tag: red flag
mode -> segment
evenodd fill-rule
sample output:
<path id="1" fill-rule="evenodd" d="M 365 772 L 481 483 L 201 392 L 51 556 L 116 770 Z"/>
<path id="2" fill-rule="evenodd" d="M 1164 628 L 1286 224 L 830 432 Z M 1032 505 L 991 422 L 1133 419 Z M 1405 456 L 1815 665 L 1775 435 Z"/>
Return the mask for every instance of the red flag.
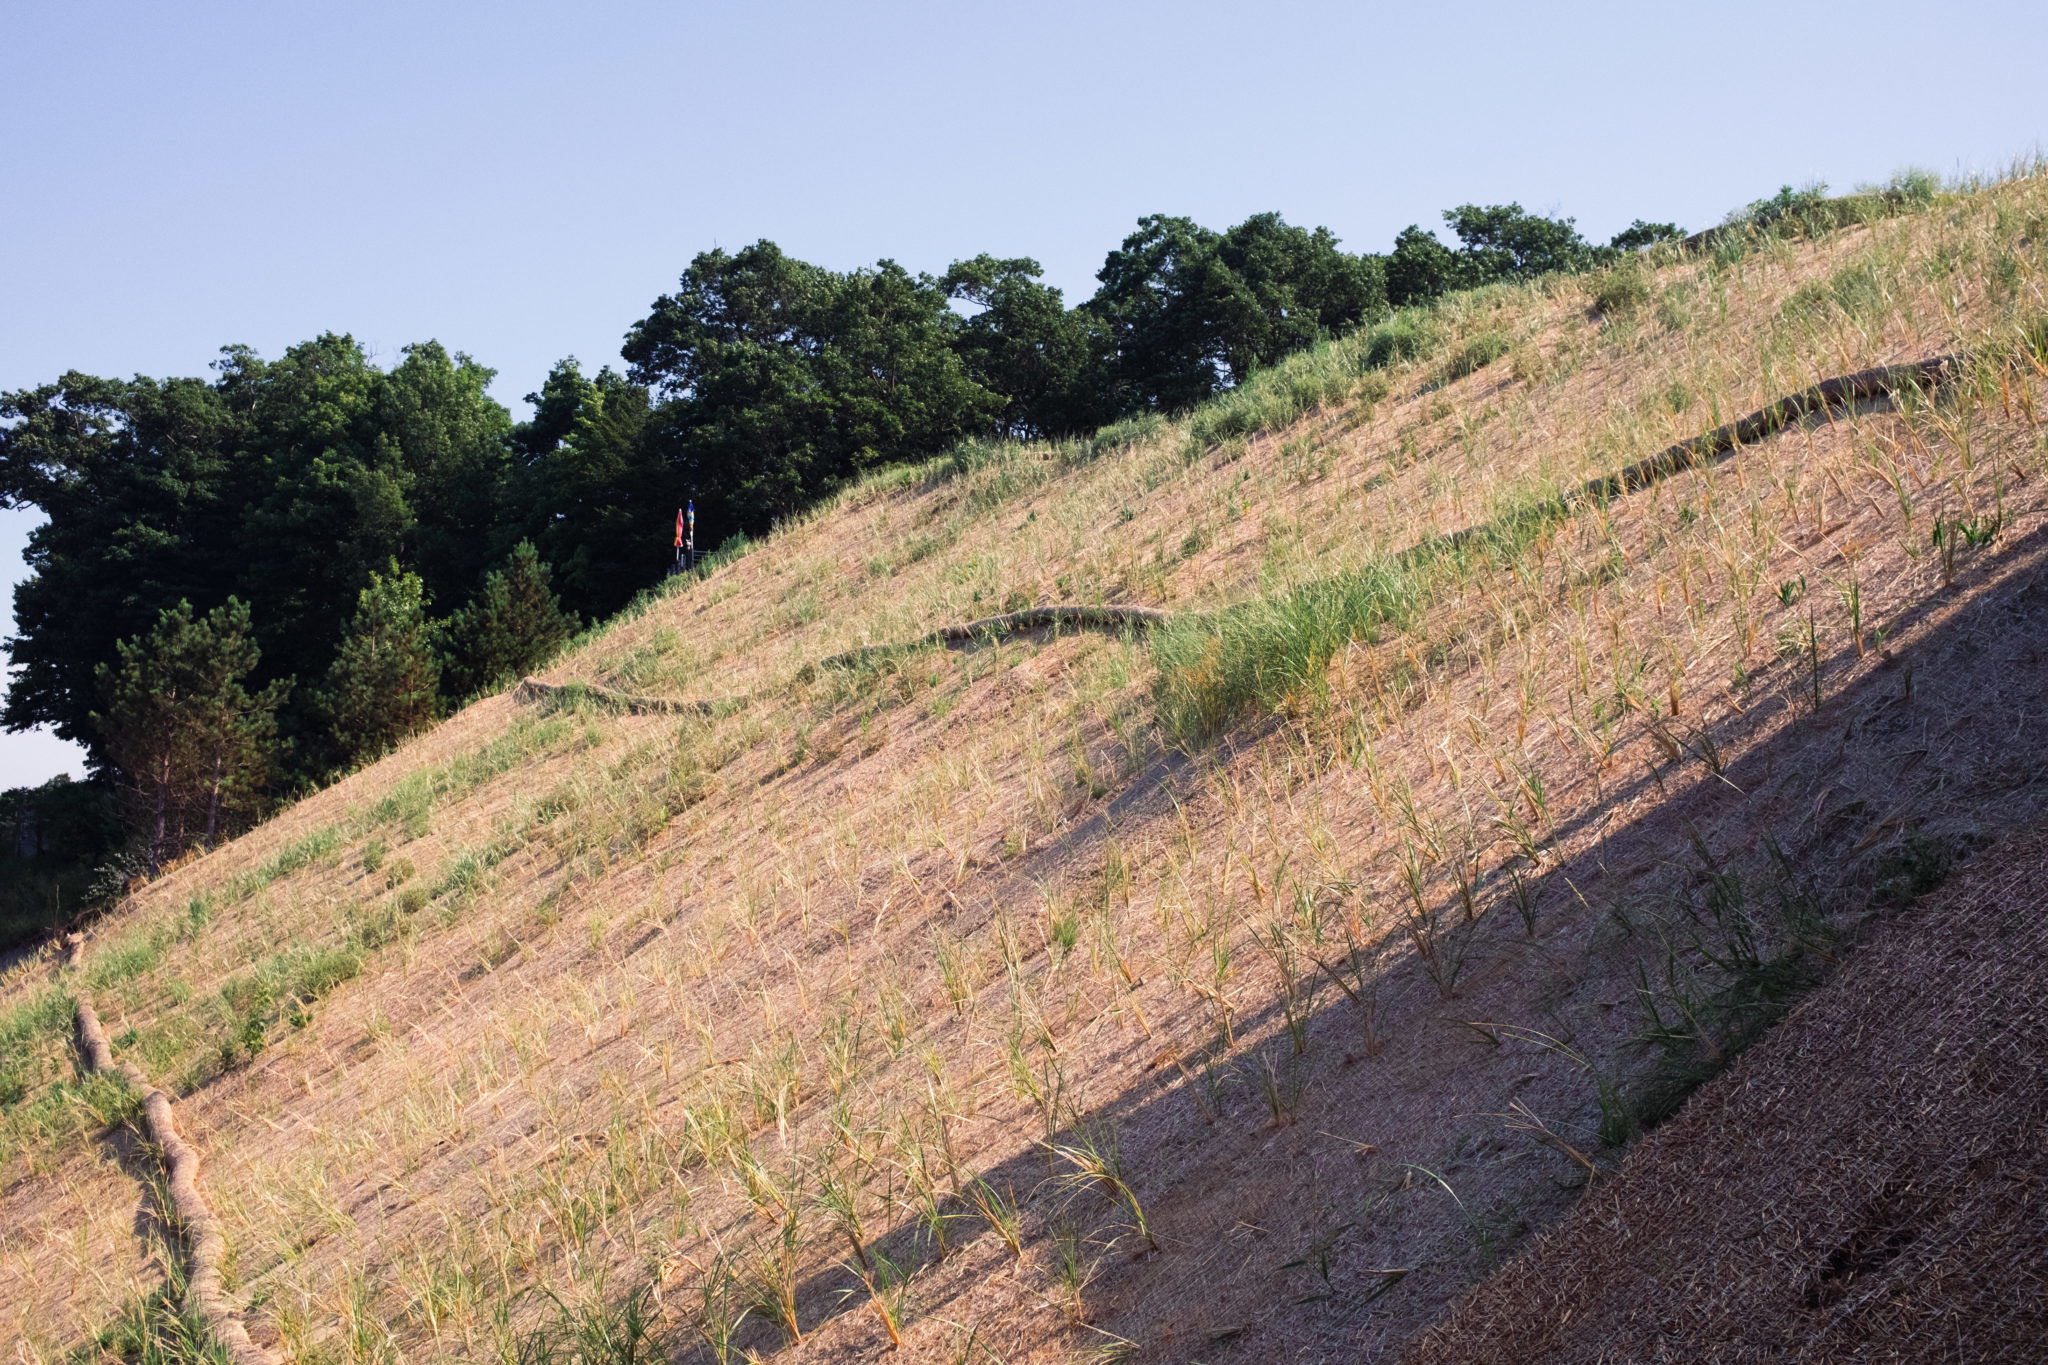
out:
<path id="1" fill-rule="evenodd" d="M 676 521 L 675 540 L 674 544 L 676 549 L 681 549 L 684 544 L 684 513 L 678 508 Z"/>

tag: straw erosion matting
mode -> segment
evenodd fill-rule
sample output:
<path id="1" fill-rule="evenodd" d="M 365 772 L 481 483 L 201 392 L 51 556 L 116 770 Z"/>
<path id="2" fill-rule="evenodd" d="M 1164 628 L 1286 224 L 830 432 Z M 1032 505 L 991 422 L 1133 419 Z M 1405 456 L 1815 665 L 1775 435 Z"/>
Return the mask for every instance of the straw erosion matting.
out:
<path id="1" fill-rule="evenodd" d="M 2048 961 L 2048 828 L 2038 827 L 1981 856 L 1947 887 L 1880 931 L 1830 984 L 1653 1136 L 1559 1225 L 1480 1287 L 1406 1357 L 1408 1363 L 1553 1361 L 2023 1361 L 2048 1352 Z"/>

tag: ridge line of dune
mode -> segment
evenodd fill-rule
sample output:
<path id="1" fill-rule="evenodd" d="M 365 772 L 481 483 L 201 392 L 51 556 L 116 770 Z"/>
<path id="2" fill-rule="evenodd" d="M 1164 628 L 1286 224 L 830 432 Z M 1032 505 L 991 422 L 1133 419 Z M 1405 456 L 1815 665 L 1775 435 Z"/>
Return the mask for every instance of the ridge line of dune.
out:
<path id="1" fill-rule="evenodd" d="M 130 1063 L 116 1063 L 99 1017 L 89 999 L 81 991 L 76 1000 L 77 1029 L 91 1070 L 119 1075 L 142 1095 L 149 1138 L 162 1152 L 173 1211 L 184 1231 L 189 1260 L 184 1307 L 198 1316 L 235 1365 L 285 1365 L 282 1355 L 254 1343 L 223 1289 L 220 1266 L 227 1250 L 224 1236 L 198 1185 L 200 1160 L 197 1150 L 177 1132 L 170 1098 Z M 82 964 L 83 937 L 67 935 L 68 965 L 76 968 Z"/>
<path id="2" fill-rule="evenodd" d="M 935 644 L 995 637 L 1010 632 L 1062 625 L 1108 628 L 1162 625 L 1174 619 L 1172 614 L 1161 609 L 1135 606 L 1061 605 L 1035 607 L 939 628 L 911 640 L 855 648 L 830 655 L 798 671 L 800 680 L 812 675 L 817 668 L 848 668 L 867 658 L 898 653 Z M 581 680 L 555 685 L 528 676 L 512 690 L 516 700 L 537 700 L 551 696 L 582 694 L 633 714 L 709 714 L 746 704 L 778 689 L 767 689 L 711 699 L 675 699 L 624 693 Z"/>

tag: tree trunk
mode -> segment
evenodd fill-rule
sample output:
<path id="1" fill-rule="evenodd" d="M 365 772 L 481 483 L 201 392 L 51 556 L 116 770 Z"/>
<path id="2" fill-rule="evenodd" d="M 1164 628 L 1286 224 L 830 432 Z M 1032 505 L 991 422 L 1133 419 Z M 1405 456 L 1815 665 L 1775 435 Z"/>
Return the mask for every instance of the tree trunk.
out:
<path id="1" fill-rule="evenodd" d="M 149 871 L 153 875 L 160 869 L 167 837 L 167 824 L 172 762 L 170 751 L 167 746 L 158 765 L 155 801 L 155 828 L 148 855 Z"/>
<path id="2" fill-rule="evenodd" d="M 203 847 L 210 852 L 215 837 L 223 776 L 224 748 L 216 747 L 215 758 Z"/>

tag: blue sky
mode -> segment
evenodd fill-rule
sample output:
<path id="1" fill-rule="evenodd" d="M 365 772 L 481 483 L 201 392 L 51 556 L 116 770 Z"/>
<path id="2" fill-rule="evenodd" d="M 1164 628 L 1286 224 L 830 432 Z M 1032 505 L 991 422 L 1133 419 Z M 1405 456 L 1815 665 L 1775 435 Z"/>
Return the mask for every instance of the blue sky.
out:
<path id="1" fill-rule="evenodd" d="M 1334 230 L 1351 250 L 1384 249 L 1399 229 L 1457 203 L 1517 200 L 1604 238 L 1638 216 L 1699 227 L 1784 183 L 1879 181 L 1908 163 L 1947 173 L 1994 170 L 2042 146 L 2048 29 L 2036 4 L 1649 6 L 521 4 L 5 4 L 6 80 L 0 82 L 0 389 L 23 388 L 72 368 L 104 374 L 199 374 L 225 342 L 271 354 L 323 330 L 349 331 L 384 356 L 431 336 L 500 370 L 494 393 L 514 409 L 559 356 L 614 361 L 622 332 L 700 249 L 770 237 L 798 256 L 843 269 L 887 256 L 928 272 L 980 251 L 1037 257 L 1073 300 L 1087 296 L 1103 256 L 1143 213 L 1182 213 L 1219 228 L 1263 209 Z M 0 787 L 39 780 L 76 759 L 49 737 L 0 734 Z M 12 582 L 33 512 L 0 510 L 0 578 Z"/>

